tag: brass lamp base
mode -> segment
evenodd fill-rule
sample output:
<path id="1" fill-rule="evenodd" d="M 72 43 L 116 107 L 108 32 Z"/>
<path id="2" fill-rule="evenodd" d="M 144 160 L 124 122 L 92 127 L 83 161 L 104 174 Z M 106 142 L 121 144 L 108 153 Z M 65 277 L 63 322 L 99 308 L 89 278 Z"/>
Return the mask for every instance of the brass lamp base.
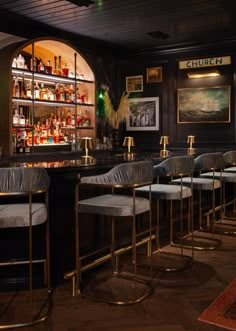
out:
<path id="1" fill-rule="evenodd" d="M 164 158 L 168 157 L 169 153 L 169 151 L 167 150 L 160 150 L 160 157 Z"/>
<path id="2" fill-rule="evenodd" d="M 86 155 L 85 156 L 81 156 L 81 165 L 89 165 L 94 163 L 94 158 L 90 156 Z"/>
<path id="3" fill-rule="evenodd" d="M 196 149 L 191 147 L 189 148 L 188 149 L 188 154 L 191 155 L 195 154 L 196 153 Z"/>
<path id="4" fill-rule="evenodd" d="M 123 157 L 125 161 L 133 161 L 135 158 L 135 154 L 133 153 L 123 153 Z"/>

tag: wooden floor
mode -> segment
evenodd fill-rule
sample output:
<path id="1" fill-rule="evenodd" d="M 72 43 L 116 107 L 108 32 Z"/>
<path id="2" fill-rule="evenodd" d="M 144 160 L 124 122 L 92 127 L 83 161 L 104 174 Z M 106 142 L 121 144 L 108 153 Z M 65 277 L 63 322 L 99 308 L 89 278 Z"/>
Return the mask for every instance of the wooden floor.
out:
<path id="1" fill-rule="evenodd" d="M 127 306 L 117 306 L 95 301 L 84 297 L 71 297 L 71 282 L 67 281 L 54 289 L 53 298 L 53 312 L 51 317 L 44 323 L 30 328 L 22 328 L 21 330 L 43 331 L 41 330 L 66 331 L 139 331 L 215 331 L 224 329 L 212 325 L 197 321 L 198 316 L 205 310 L 236 276 L 236 237 L 223 236 L 221 246 L 215 250 L 211 251 L 195 251 L 195 260 L 191 267 L 183 271 L 174 272 L 154 271 L 154 279 L 156 286 L 153 294 L 140 303 Z M 9 320 L 13 320 L 15 314 L 3 310 L 1 303 L 3 297 L 10 296 L 11 293 L 5 293 L 1 295 L 0 308 L 1 315 L 7 315 Z M 143 277 L 147 270 L 142 268 Z M 24 304 L 19 307 L 24 309 Z M 186 254 L 190 254 L 189 249 Z"/>

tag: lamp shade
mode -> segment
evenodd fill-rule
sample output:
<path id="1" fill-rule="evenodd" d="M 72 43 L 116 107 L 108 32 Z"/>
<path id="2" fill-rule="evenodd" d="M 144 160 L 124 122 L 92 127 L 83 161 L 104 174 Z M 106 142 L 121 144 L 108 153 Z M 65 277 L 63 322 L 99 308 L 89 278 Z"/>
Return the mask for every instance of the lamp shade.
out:
<path id="1" fill-rule="evenodd" d="M 195 143 L 195 136 L 191 135 L 190 134 L 187 138 L 187 142 L 188 144 L 192 144 Z"/>
<path id="2" fill-rule="evenodd" d="M 169 137 L 167 136 L 161 136 L 160 140 L 160 144 L 166 145 L 169 144 Z"/>
<path id="3" fill-rule="evenodd" d="M 128 146 L 132 147 L 135 146 L 134 138 L 129 136 L 128 136 L 126 137 L 125 137 L 123 142 L 123 146 Z"/>
<path id="4" fill-rule="evenodd" d="M 92 138 L 90 137 L 82 137 L 80 141 L 80 146 L 82 149 L 86 149 L 91 150 L 92 148 Z"/>

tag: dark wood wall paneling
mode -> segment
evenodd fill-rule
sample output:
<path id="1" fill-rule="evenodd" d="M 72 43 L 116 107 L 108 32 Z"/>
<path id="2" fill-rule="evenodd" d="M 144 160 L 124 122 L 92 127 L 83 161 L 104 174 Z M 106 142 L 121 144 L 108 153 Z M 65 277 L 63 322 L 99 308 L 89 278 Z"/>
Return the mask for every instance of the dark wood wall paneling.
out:
<path id="1" fill-rule="evenodd" d="M 170 141 L 169 148 L 178 149 L 182 149 L 187 147 L 186 141 L 188 135 L 195 135 L 196 139 L 196 147 L 203 150 L 209 148 L 217 150 L 235 149 L 235 55 L 232 49 L 232 44 L 228 49 L 224 47 L 223 52 L 219 44 L 218 49 L 212 49 L 200 48 L 195 51 L 189 52 L 178 52 L 164 55 L 148 56 L 147 53 L 141 58 L 136 59 L 131 57 L 120 63 L 120 85 L 119 90 L 120 94 L 125 88 L 125 76 L 144 75 L 144 91 L 139 93 L 131 93 L 130 97 L 151 97 L 160 96 L 160 131 L 147 131 L 123 132 L 123 134 L 128 134 L 134 136 L 138 147 L 156 151 L 160 149 L 159 142 L 161 135 L 169 135 Z M 177 90 L 180 88 L 187 88 L 220 86 L 231 85 L 231 119 L 230 123 L 177 123 Z M 213 67 L 221 72 L 221 76 L 213 78 L 187 79 L 187 72 L 192 70 L 185 69 L 179 70 L 178 65 L 180 60 L 207 58 L 218 56 L 231 56 L 231 65 Z M 146 67 L 163 66 L 163 81 L 160 83 L 146 83 Z"/>

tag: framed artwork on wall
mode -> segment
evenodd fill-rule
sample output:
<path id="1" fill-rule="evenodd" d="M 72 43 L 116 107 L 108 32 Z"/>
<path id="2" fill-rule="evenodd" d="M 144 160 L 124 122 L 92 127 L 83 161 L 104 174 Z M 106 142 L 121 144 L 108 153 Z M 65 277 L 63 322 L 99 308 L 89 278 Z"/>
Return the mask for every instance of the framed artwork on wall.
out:
<path id="1" fill-rule="evenodd" d="M 141 75 L 137 76 L 134 76 L 126 77 L 126 91 L 127 93 L 134 92 L 142 92 L 143 90 L 143 76 Z"/>
<path id="2" fill-rule="evenodd" d="M 231 93 L 231 86 L 215 86 L 213 87 L 187 88 L 179 89 L 177 91 L 177 123 L 230 123 Z"/>
<path id="3" fill-rule="evenodd" d="M 159 130 L 159 97 L 151 97 L 147 98 L 133 98 L 129 99 L 129 112 L 126 123 L 126 127 L 127 131 L 144 131 Z"/>
<path id="4" fill-rule="evenodd" d="M 153 68 L 148 68 L 146 69 L 146 73 L 147 83 L 151 83 L 162 82 L 162 67 L 151 67 Z"/>

